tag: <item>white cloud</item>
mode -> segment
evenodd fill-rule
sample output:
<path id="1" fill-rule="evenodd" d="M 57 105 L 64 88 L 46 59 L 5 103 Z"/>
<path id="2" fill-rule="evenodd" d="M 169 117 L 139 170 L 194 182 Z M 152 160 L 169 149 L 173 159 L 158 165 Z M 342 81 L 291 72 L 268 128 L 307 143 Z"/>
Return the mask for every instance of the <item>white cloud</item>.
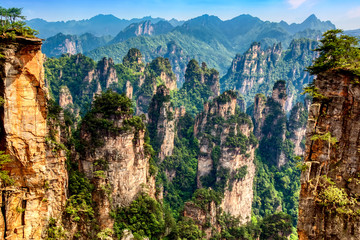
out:
<path id="1" fill-rule="evenodd" d="M 359 18 L 360 16 L 360 6 L 358 7 L 351 9 L 353 10 L 348 11 L 348 16 L 351 18 Z"/>
<path id="2" fill-rule="evenodd" d="M 296 9 L 297 8 L 307 1 L 309 0 L 287 0 L 287 1 L 290 5 L 292 9 Z"/>

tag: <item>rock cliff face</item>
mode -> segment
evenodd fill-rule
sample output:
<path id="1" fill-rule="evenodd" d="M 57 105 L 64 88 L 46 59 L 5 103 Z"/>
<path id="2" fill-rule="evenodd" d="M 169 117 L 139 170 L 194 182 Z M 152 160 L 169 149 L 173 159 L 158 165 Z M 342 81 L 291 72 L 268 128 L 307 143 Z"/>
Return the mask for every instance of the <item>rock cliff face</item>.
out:
<path id="1" fill-rule="evenodd" d="M 323 98 L 315 98 L 310 108 L 306 134 L 306 145 L 304 170 L 301 176 L 301 187 L 299 209 L 298 233 L 301 240 L 320 239 L 358 239 L 360 234 L 360 227 L 358 218 L 359 208 L 359 184 L 360 154 L 359 150 L 360 128 L 360 96 L 359 77 L 345 71 L 330 71 L 318 75 L 314 82 L 315 89 Z"/>
<path id="2" fill-rule="evenodd" d="M 67 107 L 72 105 L 73 103 L 73 99 L 70 91 L 68 87 L 67 86 L 63 86 L 60 91 L 59 96 L 59 105 L 63 108 L 67 108 Z"/>
<path id="3" fill-rule="evenodd" d="M 238 54 L 234 59 L 227 73 L 220 81 L 222 90 L 231 89 L 235 89 L 244 95 L 247 103 L 251 102 L 257 93 L 261 93 L 266 95 L 271 94 L 271 87 L 277 80 L 282 79 L 287 82 L 288 96 L 286 107 L 287 112 L 291 110 L 293 103 L 298 102 L 304 85 L 310 82 L 312 78 L 304 69 L 311 64 L 318 54 L 310 50 L 316 48 L 317 41 L 301 39 L 292 41 L 288 49 L 283 50 L 280 44 L 277 44 L 272 47 L 265 50 L 261 49 L 260 43 L 253 43 L 249 49 L 242 55 Z"/>
<path id="4" fill-rule="evenodd" d="M 153 145 L 158 154 L 160 161 L 164 160 L 166 156 L 170 156 L 173 154 L 175 133 L 175 109 L 170 101 L 170 91 L 166 87 L 162 85 L 157 90 L 156 94 L 153 98 L 149 108 L 149 125 L 150 138 L 153 139 Z"/>
<path id="5" fill-rule="evenodd" d="M 150 155 L 147 150 L 148 146 L 144 141 L 145 130 L 144 125 L 139 117 L 132 117 L 130 107 L 131 103 L 129 99 L 120 95 L 117 97 L 111 97 L 112 93 L 106 93 L 105 96 L 110 96 L 109 99 L 119 99 L 126 102 L 127 106 L 121 105 L 117 111 L 117 106 L 113 109 L 111 103 L 105 104 L 106 100 L 101 100 L 97 108 L 101 108 L 104 104 L 108 106 L 110 110 L 102 111 L 93 110 L 85 119 L 81 131 L 81 139 L 85 147 L 80 156 L 80 162 L 81 168 L 87 177 L 94 183 L 95 187 L 93 194 L 93 200 L 96 204 L 96 213 L 100 229 L 111 228 L 114 219 L 110 217 L 110 211 L 120 207 L 128 206 L 137 196 L 141 192 L 148 193 L 150 196 L 155 197 L 155 178 L 149 174 L 150 162 L 149 164 Z M 109 128 L 100 124 L 92 125 L 93 121 L 106 121 L 113 127 Z M 112 111 L 111 115 L 108 111 Z"/>
<path id="6" fill-rule="evenodd" d="M 260 94 L 255 97 L 254 109 L 255 134 L 260 141 L 259 149 L 263 154 L 264 159 L 277 165 L 279 168 L 286 163 L 286 158 L 282 146 L 286 138 L 286 124 L 287 120 L 284 110 L 287 96 L 286 93 L 285 82 L 280 80 L 276 82 L 273 88 L 272 96 L 265 100 L 264 96 Z"/>
<path id="7" fill-rule="evenodd" d="M 216 98 L 211 102 L 205 104 L 204 110 L 196 119 L 194 134 L 198 137 L 200 145 L 200 153 L 198 157 L 198 164 L 197 183 L 199 188 L 204 187 L 210 187 L 225 194 L 220 205 L 224 211 L 236 217 L 239 217 L 241 223 L 247 223 L 250 219 L 253 194 L 253 179 L 255 174 L 254 157 L 254 152 L 257 142 L 255 138 L 252 134 L 253 129 L 251 119 L 245 114 L 240 112 L 236 107 L 236 101 L 237 97 L 235 92 L 228 91 Z"/>
<path id="8" fill-rule="evenodd" d="M 167 44 L 167 49 L 165 53 L 164 54 L 164 58 L 168 58 L 171 64 L 172 68 L 177 80 L 178 86 L 179 87 L 183 84 L 185 79 L 186 63 L 190 61 L 190 57 L 186 56 L 185 57 L 183 50 L 174 42 L 172 41 Z M 162 54 L 162 49 L 159 49 L 159 54 Z"/>
<path id="9" fill-rule="evenodd" d="M 104 46 L 111 38 L 111 36 L 107 36 L 97 37 L 90 33 L 86 33 L 81 35 L 66 35 L 61 32 L 51 37 L 47 38 L 42 47 L 42 52 L 48 57 L 60 56 L 63 54 L 69 54 L 74 55 L 74 54 L 87 52 L 99 47 Z"/>
<path id="10" fill-rule="evenodd" d="M 87 87 L 83 90 L 82 95 L 86 95 L 92 92 L 94 95 L 96 92 L 100 92 L 110 87 L 114 84 L 118 83 L 118 79 L 116 71 L 114 67 L 114 63 L 112 59 L 103 58 L 102 60 L 98 62 L 96 69 L 89 71 L 87 76 L 85 77 L 84 82 L 86 83 Z M 95 93 L 93 92 L 92 91 L 91 87 L 95 85 L 95 86 L 98 86 Z"/>
<path id="11" fill-rule="evenodd" d="M 1 150 L 5 150 L 11 157 L 12 161 L 4 166 L 3 169 L 9 171 L 9 175 L 14 181 L 14 185 L 7 185 L 1 182 L 1 198 L 0 231 L 1 238 L 10 239 L 43 239 L 49 218 L 59 219 L 65 206 L 66 196 L 67 174 L 65 167 L 65 161 L 64 152 L 60 150 L 55 150 L 46 145 L 45 138 L 47 134 L 47 91 L 44 85 L 43 54 L 41 52 L 41 39 L 33 39 L 17 38 L 13 41 L 0 39 L 0 53 L 5 56 L 0 61 L 0 93 L 5 100 L 5 104 L 1 111 L 1 139 Z"/>
<path id="12" fill-rule="evenodd" d="M 143 113 L 147 113 L 149 105 L 154 94 L 156 94 L 158 86 L 162 85 L 166 86 L 169 90 L 173 90 L 177 88 L 176 78 L 172 70 L 169 60 L 161 57 L 158 57 L 146 66 L 145 71 L 145 78 L 143 83 L 139 84 L 140 89 L 137 93 L 137 103 L 136 114 L 139 115 Z"/>
<path id="13" fill-rule="evenodd" d="M 308 112 L 307 108 L 301 103 L 299 102 L 295 104 L 290 113 L 290 116 L 288 122 L 288 130 L 290 134 L 290 139 L 294 144 L 294 154 L 298 156 L 300 156 L 304 155 L 305 151 L 305 146 L 303 140 L 305 139 L 306 125 L 308 113 Z"/>
<path id="14" fill-rule="evenodd" d="M 133 23 L 131 24 L 119 33 L 115 38 L 110 41 L 110 44 L 113 44 L 125 41 L 131 38 L 133 38 L 137 36 L 150 36 L 162 34 L 165 34 L 169 32 L 174 28 L 169 22 L 165 21 L 160 21 L 154 24 L 149 20 L 138 23 Z"/>
<path id="15" fill-rule="evenodd" d="M 185 203 L 184 209 L 183 216 L 186 217 L 193 219 L 196 225 L 205 233 L 205 237 L 206 239 L 210 239 L 213 235 L 215 232 L 219 232 L 221 231 L 221 227 L 217 220 L 220 215 L 219 208 L 214 201 L 210 201 L 209 203 L 204 204 L 204 207 L 200 207 L 198 206 L 194 203 L 193 202 L 189 202 Z"/>

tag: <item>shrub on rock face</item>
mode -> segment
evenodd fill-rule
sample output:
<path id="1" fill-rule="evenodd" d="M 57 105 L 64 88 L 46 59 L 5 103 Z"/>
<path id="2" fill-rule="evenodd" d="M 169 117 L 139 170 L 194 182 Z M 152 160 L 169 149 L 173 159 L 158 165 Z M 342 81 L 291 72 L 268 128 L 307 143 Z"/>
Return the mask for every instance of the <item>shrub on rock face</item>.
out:
<path id="1" fill-rule="evenodd" d="M 16 36 L 31 37 L 35 37 L 35 35 L 39 33 L 29 27 L 28 27 L 24 21 L 26 18 L 22 14 L 22 8 L 4 8 L 0 6 L 0 37 L 9 38 L 15 38 Z"/>
<path id="2" fill-rule="evenodd" d="M 326 70 L 340 68 L 349 70 L 355 74 L 360 76 L 360 63 L 358 60 L 360 57 L 360 50 L 358 46 L 359 42 L 358 38 L 342 34 L 344 31 L 337 29 L 335 30 L 330 30 L 324 33 L 321 41 L 320 39 L 321 44 L 315 51 L 319 52 L 320 56 L 315 60 L 313 65 L 306 69 L 312 74 L 317 74 L 326 71 Z"/>

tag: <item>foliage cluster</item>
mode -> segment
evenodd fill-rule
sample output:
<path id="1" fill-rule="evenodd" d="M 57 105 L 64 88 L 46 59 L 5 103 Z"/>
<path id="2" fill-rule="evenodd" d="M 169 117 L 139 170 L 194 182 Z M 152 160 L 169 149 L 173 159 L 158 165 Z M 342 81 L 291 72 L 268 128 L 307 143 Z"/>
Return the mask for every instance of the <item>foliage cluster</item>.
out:
<path id="1" fill-rule="evenodd" d="M 9 172 L 7 170 L 3 170 L 3 166 L 6 164 L 11 162 L 12 161 L 10 155 L 6 154 L 5 153 L 4 151 L 0 151 L 0 179 L 3 184 L 7 185 L 11 185 L 15 182 L 14 181 L 9 175 Z"/>
<path id="2" fill-rule="evenodd" d="M 115 92 L 109 90 L 99 95 L 95 96 L 95 100 L 93 102 L 91 110 L 85 115 L 82 121 L 82 127 L 86 129 L 91 135 L 89 140 L 82 139 L 82 146 L 89 144 L 96 147 L 100 147 L 104 144 L 101 139 L 104 132 L 116 134 L 132 130 L 133 128 L 135 140 L 140 130 L 145 130 L 145 125 L 142 118 L 138 116 L 132 116 L 133 112 L 132 107 L 132 101 L 123 94 L 121 95 Z M 122 120 L 122 126 L 116 126 L 114 120 Z"/>
<path id="3" fill-rule="evenodd" d="M 50 218 L 49 221 L 48 226 L 46 230 L 46 233 L 47 235 L 45 239 L 48 240 L 65 240 L 66 238 L 66 233 L 62 226 L 59 225 L 57 220 L 53 218 Z"/>
<path id="4" fill-rule="evenodd" d="M 210 85 L 215 83 L 211 82 L 218 79 L 218 72 L 214 69 L 209 69 L 205 66 L 201 68 L 196 60 L 192 59 L 188 64 L 186 69 L 185 76 L 185 82 L 182 87 L 179 91 L 175 91 L 171 93 L 171 99 L 175 107 L 184 106 L 187 112 L 193 115 L 195 115 L 201 111 L 205 102 L 208 101 L 209 97 L 215 95 L 211 90 Z M 202 83 L 202 77 L 204 80 L 206 84 Z"/>
<path id="5" fill-rule="evenodd" d="M 332 69 L 345 69 L 359 76 L 360 76 L 360 57 L 359 38 L 343 34 L 343 31 L 339 29 L 331 30 L 324 33 L 322 38 L 320 41 L 321 45 L 313 51 L 319 52 L 319 57 L 314 61 L 313 65 L 306 69 L 312 74 L 318 74 L 326 71 Z"/>
<path id="6" fill-rule="evenodd" d="M 187 113 L 177 121 L 177 134 L 175 134 L 173 155 L 166 158 L 164 160 L 159 166 L 159 172 L 157 176 L 157 186 L 162 185 L 166 194 L 164 196 L 164 202 L 169 204 L 173 214 L 177 219 L 179 216 L 179 210 L 181 210 L 185 202 L 191 198 L 196 188 L 197 162 L 197 158 L 199 150 L 199 143 L 194 134 L 194 117 Z M 170 181 L 165 173 L 174 172 L 175 174 L 174 178 Z"/>
<path id="7" fill-rule="evenodd" d="M 38 33 L 37 31 L 32 29 L 28 26 L 27 27 L 25 21 L 24 23 L 25 18 L 26 17 L 22 15 L 22 8 L 4 8 L 0 6 L 0 37 L 11 38 L 15 38 L 16 36 L 20 36 L 34 38 Z"/>
<path id="8" fill-rule="evenodd" d="M 160 239 L 166 235 L 166 231 L 169 230 L 174 227 L 174 221 L 172 218 L 170 211 L 152 198 L 145 194 L 140 194 L 137 199 L 133 201 L 129 207 L 120 208 L 111 213 L 115 221 L 114 228 L 116 235 L 121 238 L 123 230 L 127 229 L 131 230 L 133 234 L 136 239 L 140 239 L 143 237 L 149 237 L 149 239 Z"/>

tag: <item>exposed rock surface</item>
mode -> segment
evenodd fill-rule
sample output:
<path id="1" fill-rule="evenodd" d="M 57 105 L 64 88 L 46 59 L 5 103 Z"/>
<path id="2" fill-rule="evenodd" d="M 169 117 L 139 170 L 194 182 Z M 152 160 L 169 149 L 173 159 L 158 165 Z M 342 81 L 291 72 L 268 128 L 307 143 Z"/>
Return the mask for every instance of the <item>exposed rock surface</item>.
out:
<path id="1" fill-rule="evenodd" d="M 282 146 L 286 138 L 286 116 L 284 110 L 287 96 L 286 93 L 285 82 L 280 80 L 276 82 L 273 88 L 272 96 L 266 99 L 264 95 L 260 94 L 256 95 L 254 103 L 254 109 L 255 135 L 260 141 L 259 149 L 263 154 L 264 159 L 278 166 L 279 168 L 285 164 L 287 160 L 283 151 Z"/>
<path id="2" fill-rule="evenodd" d="M 176 118 L 175 114 L 175 109 L 170 101 L 170 94 L 169 89 L 162 85 L 157 90 L 157 94 L 154 96 L 149 108 L 149 127 L 150 135 L 151 139 L 154 139 L 154 146 L 156 151 L 158 151 L 158 157 L 162 162 L 166 156 L 170 156 L 173 154 L 175 133 L 175 122 Z"/>
<path id="3" fill-rule="evenodd" d="M 300 156 L 304 155 L 305 150 L 305 146 L 303 142 L 304 138 L 305 138 L 306 126 L 308 111 L 302 103 L 299 102 L 295 104 L 295 105 L 292 109 L 290 115 L 288 123 L 288 130 L 290 134 L 290 139 L 294 144 L 294 154 L 298 156 Z"/>
<path id="4" fill-rule="evenodd" d="M 139 85 L 140 89 L 137 94 L 137 98 L 136 113 L 138 115 L 148 112 L 148 108 L 152 98 L 156 94 L 158 86 L 162 85 L 166 86 L 170 91 L 176 89 L 177 87 L 176 79 L 175 75 L 172 70 L 169 60 L 161 57 L 158 57 L 146 66 L 145 71 L 145 78 L 143 84 Z"/>
<path id="5" fill-rule="evenodd" d="M 322 99 L 314 99 L 310 109 L 306 133 L 305 170 L 301 176 L 301 187 L 299 209 L 298 233 L 300 240 L 331 239 L 341 239 L 354 240 L 359 238 L 360 234 L 359 215 L 358 217 L 360 187 L 359 183 L 360 155 L 359 149 L 360 129 L 360 96 L 359 77 L 345 71 L 329 71 L 317 75 L 314 82 L 317 92 L 326 98 Z"/>
<path id="6" fill-rule="evenodd" d="M 312 51 L 316 46 L 317 42 L 313 40 L 297 39 L 299 40 L 293 40 L 287 50 L 282 49 L 281 44 L 275 44 L 270 48 L 262 49 L 259 43 L 253 43 L 249 49 L 242 55 L 236 55 L 226 75 L 220 81 L 222 90 L 231 89 L 237 90 L 244 95 L 247 103 L 251 102 L 257 93 L 261 93 L 266 95 L 271 94 L 271 87 L 277 80 L 281 79 L 286 80 L 287 84 L 289 98 L 287 99 L 286 110 L 290 111 L 293 103 L 298 102 L 304 85 L 312 81 L 312 77 L 308 72 L 304 71 L 306 67 L 312 64 L 312 60 L 316 59 L 317 53 Z"/>
<path id="7" fill-rule="evenodd" d="M 240 217 L 240 223 L 247 223 L 250 219 L 253 194 L 253 180 L 255 173 L 255 167 L 253 162 L 256 143 L 255 137 L 252 134 L 253 128 L 250 118 L 245 114 L 236 109 L 236 101 L 237 97 L 235 92 L 228 91 L 216 98 L 211 102 L 205 104 L 203 112 L 196 118 L 195 129 L 194 133 L 198 137 L 200 145 L 200 153 L 198 157 L 198 164 L 197 183 L 199 188 L 204 187 L 210 187 L 224 191 L 224 198 L 222 199 L 221 206 L 224 211 L 236 217 Z M 241 170 L 244 174 L 240 174 Z"/>
<path id="8" fill-rule="evenodd" d="M 44 84 L 43 55 L 41 51 L 42 40 L 38 39 L 27 39 L 18 37 L 13 41 L 0 39 L 0 53 L 6 57 L 0 59 L 0 94 L 5 98 L 5 104 L 1 113 L 1 129 L 0 148 L 8 153 L 13 160 L 4 167 L 9 173 L 15 184 L 6 186 L 2 182 L 1 191 L 1 211 L 0 215 L 1 227 L 0 237 L 7 239 L 42 239 L 49 218 L 59 219 L 64 208 L 66 197 L 67 173 L 65 167 L 65 161 L 64 152 L 60 150 L 54 150 L 46 146 L 45 139 L 47 135 L 47 91 Z"/>
<path id="9" fill-rule="evenodd" d="M 185 203 L 184 209 L 183 216 L 186 217 L 193 219 L 196 225 L 204 232 L 206 236 L 205 237 L 206 239 L 210 239 L 214 233 L 215 232 L 220 232 L 221 228 L 220 225 L 217 220 L 217 216 L 218 218 L 220 213 L 219 208 L 214 201 L 211 201 L 204 206 L 204 208 L 202 208 L 198 206 L 194 203 L 193 202 L 189 202 Z"/>
<path id="10" fill-rule="evenodd" d="M 81 137 L 85 143 L 93 143 L 93 138 L 96 133 L 96 140 L 101 144 L 91 147 L 86 147 L 81 155 L 80 160 L 81 168 L 84 173 L 95 185 L 95 189 L 93 192 L 93 200 L 96 204 L 96 212 L 98 223 L 101 229 L 110 228 L 112 227 L 114 219 L 110 217 L 110 212 L 118 207 L 124 207 L 129 205 L 137 196 L 141 192 L 148 193 L 151 197 L 155 197 L 155 178 L 149 174 L 150 163 L 149 162 L 150 156 L 146 149 L 146 145 L 144 142 L 145 128 L 139 128 L 129 125 L 127 121 L 131 120 L 132 116 L 128 114 L 115 114 L 105 119 L 112 122 L 116 128 L 123 129 L 115 132 L 110 129 L 99 128 L 91 131 L 91 126 L 84 123 L 81 130 Z M 101 118 L 101 113 L 96 113 L 96 118 Z"/>
<path id="11" fill-rule="evenodd" d="M 68 87 L 67 86 L 63 86 L 60 91 L 59 96 L 59 104 L 62 108 L 66 108 L 68 106 L 73 104 L 73 99 L 70 91 Z"/>

